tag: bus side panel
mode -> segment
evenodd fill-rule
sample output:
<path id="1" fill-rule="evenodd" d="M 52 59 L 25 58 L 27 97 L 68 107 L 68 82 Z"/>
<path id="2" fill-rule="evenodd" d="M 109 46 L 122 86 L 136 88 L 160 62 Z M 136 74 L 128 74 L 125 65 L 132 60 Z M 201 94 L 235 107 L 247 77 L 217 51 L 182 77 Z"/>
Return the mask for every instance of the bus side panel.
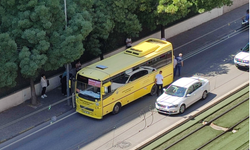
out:
<path id="1" fill-rule="evenodd" d="M 164 78 L 163 81 L 163 87 L 164 87 L 172 83 L 173 81 L 173 68 L 172 64 L 165 66 L 159 69 L 160 70 L 162 70 L 162 74 Z"/>
<path id="2" fill-rule="evenodd" d="M 155 74 L 156 73 L 152 73 L 148 74 L 140 79 L 139 78 L 137 82 L 136 80 L 137 86 L 138 88 L 136 94 L 135 92 L 135 97 L 134 101 L 135 100 L 150 93 L 152 85 L 154 84 Z"/>
<path id="3" fill-rule="evenodd" d="M 112 95 L 107 98 L 108 99 L 103 100 L 103 115 L 105 115 L 113 111 L 113 109 L 115 105 L 115 104 L 120 103 L 122 107 L 123 106 L 127 104 L 128 102 L 129 104 L 129 97 L 133 98 L 133 94 L 131 94 L 131 91 L 134 91 L 133 86 L 134 85 L 130 86 L 128 84 L 119 88 L 115 91 L 114 92 Z"/>

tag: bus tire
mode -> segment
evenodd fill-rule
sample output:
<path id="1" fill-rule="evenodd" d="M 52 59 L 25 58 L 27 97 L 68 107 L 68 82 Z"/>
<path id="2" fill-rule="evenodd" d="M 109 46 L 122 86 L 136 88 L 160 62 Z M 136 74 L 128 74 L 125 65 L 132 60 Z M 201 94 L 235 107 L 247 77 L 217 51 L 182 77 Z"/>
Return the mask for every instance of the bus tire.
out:
<path id="1" fill-rule="evenodd" d="M 119 112 L 121 108 L 121 104 L 120 103 L 116 103 L 114 107 L 112 112 L 114 115 L 119 113 Z"/>
<path id="2" fill-rule="evenodd" d="M 157 90 L 157 86 L 154 84 L 151 89 L 150 95 L 153 96 L 155 95 Z"/>

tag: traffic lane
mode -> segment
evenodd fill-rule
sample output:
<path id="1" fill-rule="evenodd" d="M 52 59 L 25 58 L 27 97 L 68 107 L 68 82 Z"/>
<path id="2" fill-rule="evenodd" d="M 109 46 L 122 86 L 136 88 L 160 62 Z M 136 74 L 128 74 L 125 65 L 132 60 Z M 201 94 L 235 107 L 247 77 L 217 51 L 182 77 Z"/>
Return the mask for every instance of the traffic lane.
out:
<path id="1" fill-rule="evenodd" d="M 182 116 L 178 115 L 169 117 L 170 116 L 162 115 L 167 117 L 163 119 L 168 121 L 160 123 L 157 120 L 159 115 L 154 115 L 154 120 L 160 124 L 164 124 L 164 126 L 157 126 L 150 130 L 152 133 L 156 133 L 162 130 L 168 126 L 175 123 L 172 119 L 176 117 L 188 117 L 189 112 L 200 111 L 200 107 L 218 98 L 234 88 L 248 81 L 249 76 L 248 72 L 243 72 L 239 70 L 234 66 L 233 61 L 234 56 L 237 52 L 240 47 L 244 43 L 248 40 L 248 32 L 244 32 L 229 39 L 189 59 L 184 62 L 183 72 L 182 76 L 190 76 L 194 75 L 207 78 L 211 80 L 211 92 L 208 97 L 205 101 L 200 101 L 194 105 L 187 109 L 186 113 Z M 132 137 L 127 139 L 124 134 L 124 138 L 119 139 L 125 139 L 129 142 L 133 142 L 138 141 L 138 139 L 142 141 L 146 139 L 145 137 L 149 137 L 153 135 L 148 132 L 139 138 L 138 137 L 134 138 Z M 98 149 L 106 148 L 108 147 L 98 147 Z M 107 146 L 108 144 L 110 141 L 107 140 Z M 90 148 L 90 146 L 86 146 L 88 147 L 83 148 Z"/>
<path id="2" fill-rule="evenodd" d="M 148 133 L 149 136 L 154 134 L 154 133 L 158 132 L 174 123 L 183 117 L 187 117 L 188 113 L 193 111 L 197 111 L 199 107 L 198 105 L 195 105 L 189 109 L 187 111 L 184 115 L 178 115 L 172 116 L 160 115 L 154 111 L 154 105 L 156 97 L 146 96 L 138 100 L 127 106 L 122 108 L 122 110 L 119 114 L 114 116 L 110 115 L 105 116 L 103 120 L 97 120 L 86 117 L 78 114 L 70 117 L 28 138 L 16 144 L 15 147 L 8 147 L 11 149 L 75 149 L 78 145 L 83 146 L 101 137 L 106 135 L 106 133 L 113 133 L 115 128 L 117 133 L 119 128 L 123 128 L 123 131 L 120 132 L 119 136 L 127 136 L 132 135 L 123 133 L 123 132 L 130 128 L 132 133 L 137 133 L 145 127 L 145 122 L 142 121 L 145 113 L 149 116 L 153 113 L 154 119 L 153 125 L 150 126 L 155 128 L 152 133 Z M 216 49 L 223 48 L 219 46 L 217 47 L 215 46 L 207 51 L 197 55 L 190 61 L 191 58 L 185 61 L 185 67 L 183 67 L 183 75 L 189 76 L 198 73 L 204 72 L 204 69 L 201 67 L 210 68 L 214 65 L 213 63 L 219 60 L 214 56 L 219 56 L 220 60 L 224 60 L 233 54 L 237 51 L 233 48 L 222 53 Z M 136 135 L 131 137 L 132 141 L 139 142 L 140 140 L 142 141 L 148 138 L 148 136 L 144 136 L 138 139 L 133 139 Z M 191 67 L 191 69 L 194 62 L 201 65 L 194 68 L 190 70 L 184 70 Z M 227 78 L 233 75 L 227 71 L 228 72 L 223 74 L 228 76 L 222 78 Z M 203 58 L 198 55 L 207 53 L 207 57 Z M 107 142 L 111 142 L 112 136 L 107 138 Z M 213 61 L 208 61 L 207 58 L 213 58 Z M 204 103 L 210 101 L 210 95 L 207 101 L 204 101 Z M 240 71 L 239 70 L 233 71 L 237 73 Z M 240 47 L 241 43 L 239 45 L 235 47 Z M 98 143 L 101 147 L 102 143 Z M 231 69 L 228 66 L 227 69 Z M 211 76 L 212 79 L 215 76 Z M 229 44 L 233 42 L 230 41 Z M 213 70 L 213 68 L 209 71 Z M 131 130 L 135 129 L 135 131 Z M 209 53 L 206 52 L 210 51 Z"/>
<path id="3" fill-rule="evenodd" d="M 248 3 L 247 4 L 228 12 L 230 13 L 223 14 L 223 15 L 205 23 L 201 24 L 201 25 L 191 29 L 176 36 L 166 39 L 169 41 L 173 44 L 174 49 L 176 49 L 176 52 L 183 51 L 190 48 L 191 50 L 197 48 L 199 48 L 199 46 L 203 45 L 208 42 L 217 40 L 226 35 L 233 32 L 241 27 L 241 18 L 244 14 L 245 16 L 245 12 L 249 7 Z M 186 46 L 179 49 L 180 46 L 184 45 L 187 44 Z M 201 43 L 203 44 L 197 45 L 197 44 Z M 210 34 L 208 33 L 213 32 Z M 197 39 L 199 40 L 194 40 Z"/>

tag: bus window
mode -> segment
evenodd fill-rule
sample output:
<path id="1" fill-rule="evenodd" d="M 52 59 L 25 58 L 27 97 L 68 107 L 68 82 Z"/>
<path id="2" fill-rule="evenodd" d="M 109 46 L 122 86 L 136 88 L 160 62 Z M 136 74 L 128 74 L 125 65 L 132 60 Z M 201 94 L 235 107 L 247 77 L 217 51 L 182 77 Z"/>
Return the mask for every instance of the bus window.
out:
<path id="1" fill-rule="evenodd" d="M 141 71 L 140 71 L 134 74 L 130 77 L 129 82 L 131 82 L 149 73 L 148 72 L 147 70 L 143 70 Z"/>

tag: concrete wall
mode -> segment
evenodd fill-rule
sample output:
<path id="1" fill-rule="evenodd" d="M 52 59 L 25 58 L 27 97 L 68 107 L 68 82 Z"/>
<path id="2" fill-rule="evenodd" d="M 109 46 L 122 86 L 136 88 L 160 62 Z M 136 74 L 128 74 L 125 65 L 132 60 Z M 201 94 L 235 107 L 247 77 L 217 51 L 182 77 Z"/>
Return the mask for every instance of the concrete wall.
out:
<path id="1" fill-rule="evenodd" d="M 26 88 L 22 90 L 13 94 L 5 97 L 1 99 L 0 100 L 0 112 L 1 112 L 10 108 L 14 106 L 16 106 L 31 98 L 31 92 L 30 88 Z M 50 83 L 51 84 L 47 87 L 47 91 L 54 89 L 60 85 L 60 80 L 59 76 L 55 76 L 49 79 Z M 41 86 L 40 84 L 36 84 L 35 87 L 37 96 L 41 94 Z"/>
<path id="2" fill-rule="evenodd" d="M 166 34 L 164 34 L 168 36 L 165 38 L 169 38 L 171 37 L 179 34 L 190 29 L 208 21 L 220 16 L 221 15 L 226 12 L 230 11 L 247 3 L 248 3 L 248 0 L 234 0 L 233 6 L 229 7 L 225 7 L 213 9 L 212 11 L 201 14 L 189 19 L 182 22 L 169 28 L 165 29 Z M 16 93 L 0 99 L 0 112 L 8 109 L 14 106 L 18 105 L 31 98 L 31 93 L 30 88 L 26 88 Z M 58 75 L 49 79 L 50 81 L 50 85 L 47 89 L 47 91 L 49 91 L 59 86 L 60 84 L 60 80 L 59 75 Z M 151 35 L 140 40 L 133 42 L 134 46 L 135 45 L 148 38 L 159 38 L 161 37 L 160 32 Z M 110 54 L 105 55 L 105 58 L 109 57 L 125 49 L 126 48 L 122 47 L 113 52 L 109 53 Z M 35 85 L 37 95 L 40 95 L 41 91 L 41 87 L 39 83 Z M 84 67 L 95 62 L 99 61 L 99 58 L 93 60 L 82 65 L 82 67 Z"/>

